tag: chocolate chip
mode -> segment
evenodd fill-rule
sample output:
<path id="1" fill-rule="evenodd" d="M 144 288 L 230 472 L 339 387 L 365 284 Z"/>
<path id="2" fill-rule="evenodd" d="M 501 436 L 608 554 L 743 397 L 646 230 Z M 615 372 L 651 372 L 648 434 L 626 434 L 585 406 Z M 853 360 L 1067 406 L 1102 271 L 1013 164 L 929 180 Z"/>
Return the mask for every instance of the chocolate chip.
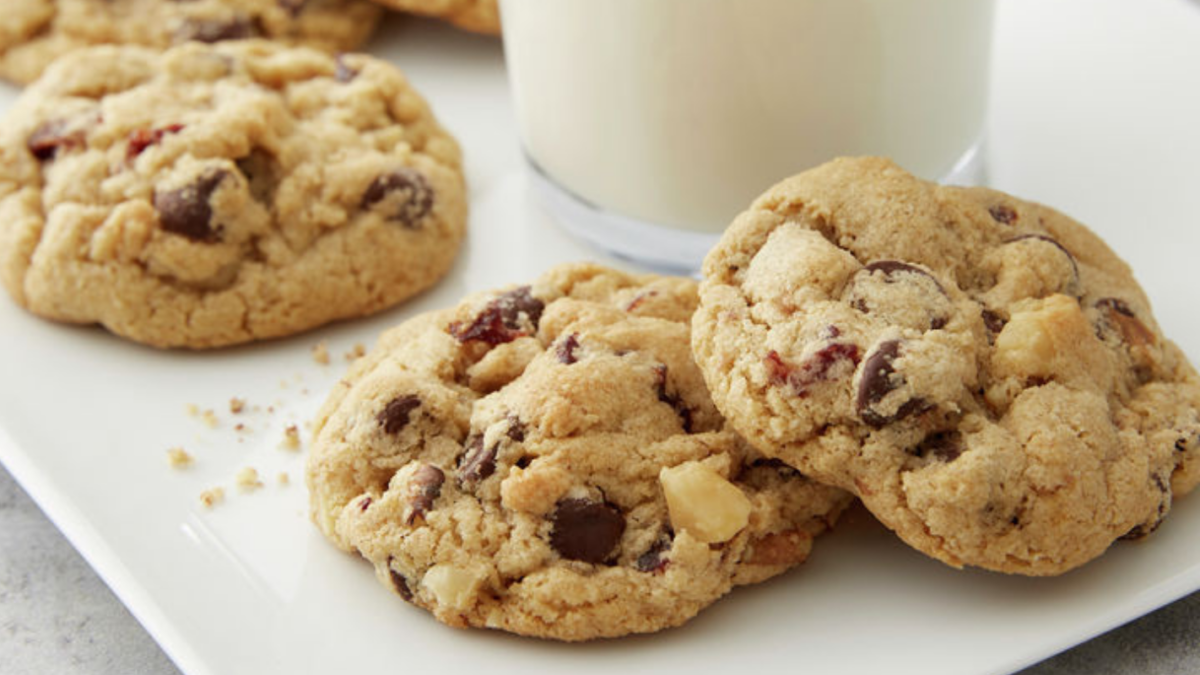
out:
<path id="1" fill-rule="evenodd" d="M 388 570 L 393 586 L 399 595 L 406 601 L 411 602 L 413 599 L 413 594 L 406 578 L 391 566 L 391 559 L 389 558 Z"/>
<path id="2" fill-rule="evenodd" d="M 175 42 L 183 42 L 191 40 L 207 43 L 259 37 L 263 34 L 262 28 L 257 20 L 253 20 L 241 15 L 226 20 L 187 18 L 174 35 Z"/>
<path id="3" fill-rule="evenodd" d="M 1117 329 L 1125 343 L 1134 346 L 1153 345 L 1157 343 L 1157 336 L 1140 321 L 1130 307 L 1121 299 L 1108 297 L 1098 300 L 1095 304 L 1108 324 Z"/>
<path id="4" fill-rule="evenodd" d="M 525 440 L 526 426 L 517 416 L 510 414 L 505 417 L 510 424 L 506 433 L 509 439 L 515 442 L 522 442 Z"/>
<path id="5" fill-rule="evenodd" d="M 571 333 L 558 343 L 555 350 L 556 357 L 562 363 L 569 365 L 577 362 L 578 358 L 576 353 L 580 346 L 577 333 Z"/>
<path id="6" fill-rule="evenodd" d="M 989 207 L 988 211 L 992 218 L 996 221 L 1003 224 L 1010 225 L 1018 220 L 1018 214 L 1012 207 L 1002 204 L 999 204 Z"/>
<path id="7" fill-rule="evenodd" d="M 397 434 L 409 424 L 411 412 L 421 405 L 420 399 L 414 395 L 409 394 L 399 396 L 391 400 L 377 415 L 376 419 L 385 433 L 393 435 Z"/>
<path id="8" fill-rule="evenodd" d="M 1000 333 L 1003 329 L 1007 322 L 1001 315 L 984 307 L 981 311 L 981 316 L 987 329 L 991 335 L 989 335 L 989 341 L 992 341 L 994 335 Z"/>
<path id="9" fill-rule="evenodd" d="M 608 560 L 619 542 L 626 526 L 624 515 L 612 504 L 577 498 L 569 498 L 559 501 L 551 519 L 553 526 L 550 537 L 550 545 L 564 558 L 596 564 Z"/>
<path id="10" fill-rule="evenodd" d="M 678 393 L 668 393 L 667 365 L 661 364 L 654 368 L 658 398 L 662 402 L 671 406 L 680 420 L 682 430 L 687 433 L 691 433 L 693 424 L 692 413 Z"/>
<path id="11" fill-rule="evenodd" d="M 1022 241 L 1033 240 L 1043 241 L 1052 245 L 1061 251 L 1068 259 L 1071 265 L 1074 279 L 1078 280 L 1079 276 L 1079 272 L 1077 263 L 1073 255 L 1058 241 L 1046 235 L 1038 234 L 1024 234 L 1012 238 L 1005 241 L 1005 243 L 1014 243 Z"/>
<path id="12" fill-rule="evenodd" d="M 912 453 L 922 457 L 931 457 L 940 461 L 949 462 L 958 458 L 964 450 L 961 433 L 953 430 L 941 431 L 930 433 L 918 444 Z"/>
<path id="13" fill-rule="evenodd" d="M 870 263 L 863 268 L 867 273 L 879 272 L 883 273 L 889 283 L 894 283 L 898 277 L 907 274 L 913 274 L 923 276 L 931 280 L 940 292 L 945 296 L 945 291 L 940 282 L 927 271 L 909 263 L 893 260 L 881 260 Z"/>
<path id="14" fill-rule="evenodd" d="M 789 384 L 796 395 L 802 398 L 807 396 L 812 386 L 836 378 L 835 368 L 841 364 L 848 364 L 847 372 L 852 372 L 852 368 L 857 365 L 860 359 L 859 348 L 853 343 L 833 342 L 814 353 L 797 366 L 787 365 L 776 351 L 772 350 L 764 359 L 772 384 Z"/>
<path id="15" fill-rule="evenodd" d="M 412 525 L 418 517 L 423 518 L 426 513 L 431 510 L 434 502 L 440 495 L 445 476 L 443 471 L 439 468 L 430 464 L 424 464 L 413 473 L 409 489 L 408 500 L 411 510 L 406 520 L 407 524 Z"/>
<path id="16" fill-rule="evenodd" d="M 673 534 L 668 531 L 662 533 L 650 547 L 650 548 L 639 556 L 634 564 L 640 572 L 657 573 L 664 571 L 670 562 L 667 557 L 673 545 Z"/>
<path id="17" fill-rule="evenodd" d="M 388 211 L 385 216 L 387 220 L 401 223 L 405 227 L 415 228 L 424 217 L 430 213 L 434 202 L 434 191 L 425 176 L 416 170 L 406 167 L 400 167 L 388 173 L 378 176 L 368 187 L 362 196 L 360 202 L 361 209 L 367 210 L 382 204 Z"/>
<path id="18" fill-rule="evenodd" d="M 359 71 L 348 64 L 341 53 L 335 58 L 335 72 L 334 76 L 336 80 L 341 83 L 347 83 L 358 77 Z"/>
<path id="19" fill-rule="evenodd" d="M 865 360 L 856 398 L 856 408 L 863 421 L 869 425 L 878 428 L 929 408 L 924 399 L 914 398 L 902 403 L 892 415 L 886 415 L 874 409 L 889 393 L 903 386 L 905 378 L 896 375 L 893 362 L 899 355 L 900 345 L 899 340 L 888 340 L 879 344 L 875 350 Z"/>
<path id="20" fill-rule="evenodd" d="M 449 333 L 461 342 L 480 341 L 492 346 L 509 342 L 536 331 L 544 306 L 543 302 L 532 296 L 529 286 L 522 286 L 501 295 L 490 303 L 468 324 L 453 322 L 448 327 Z"/>
<path id="21" fill-rule="evenodd" d="M 131 162 L 139 156 L 146 148 L 160 143 L 167 133 L 177 133 L 185 127 L 181 124 L 171 124 L 164 127 L 153 129 L 139 129 L 129 133 L 126 154 L 126 161 Z"/>
<path id="22" fill-rule="evenodd" d="M 221 228 L 212 224 L 213 213 L 209 200 L 219 185 L 230 174 L 222 169 L 215 169 L 204 173 L 192 183 L 181 188 L 163 192 L 156 192 L 154 196 L 154 205 L 158 213 L 163 229 L 199 242 L 213 242 L 219 239 Z"/>
<path id="23" fill-rule="evenodd" d="M 474 436 L 468 442 L 464 454 L 460 457 L 458 473 L 458 482 L 461 487 L 468 490 L 473 489 L 478 483 L 492 475 L 496 468 L 496 459 L 498 447 L 494 445 L 485 448 L 483 436 Z"/>
<path id="24" fill-rule="evenodd" d="M 66 131 L 67 121 L 60 119 L 56 119 L 40 124 L 27 138 L 26 145 L 31 154 L 39 160 L 44 161 L 56 158 L 60 151 L 67 151 L 83 147 L 85 143 L 85 135 L 82 130 Z"/>

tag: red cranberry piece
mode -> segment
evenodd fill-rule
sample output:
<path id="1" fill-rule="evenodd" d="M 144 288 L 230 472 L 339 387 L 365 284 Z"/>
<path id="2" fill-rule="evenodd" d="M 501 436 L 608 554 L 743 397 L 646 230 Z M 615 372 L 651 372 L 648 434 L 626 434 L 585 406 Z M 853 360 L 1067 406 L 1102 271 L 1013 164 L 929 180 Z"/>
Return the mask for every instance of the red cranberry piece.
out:
<path id="1" fill-rule="evenodd" d="M 529 286 L 523 286 L 507 292 L 499 296 L 485 307 L 469 324 L 454 322 L 448 327 L 449 333 L 461 342 L 480 341 L 492 346 L 509 342 L 536 331 L 544 306 L 543 302 L 532 296 Z"/>
<path id="2" fill-rule="evenodd" d="M 832 342 L 807 358 L 798 366 L 788 365 L 773 349 L 764 360 L 773 384 L 789 383 L 798 397 L 807 397 L 811 386 L 833 379 L 832 371 L 844 361 L 856 366 L 860 359 L 859 348 L 853 343 Z"/>
<path id="3" fill-rule="evenodd" d="M 393 435 L 398 433 L 409 424 L 411 412 L 421 405 L 421 401 L 417 396 L 409 394 L 399 396 L 390 401 L 377 415 L 376 419 L 385 433 Z"/>
<path id="4" fill-rule="evenodd" d="M 869 425 L 878 428 L 929 408 L 923 399 L 915 398 L 905 401 L 892 415 L 885 415 L 873 408 L 882 401 L 887 394 L 903 386 L 904 380 L 903 376 L 892 377 L 897 374 L 892 363 L 899 356 L 900 342 L 896 340 L 889 340 L 881 343 L 865 360 L 856 400 L 856 408 L 863 421 Z"/>
<path id="5" fill-rule="evenodd" d="M 558 343 L 555 350 L 556 357 L 561 363 L 569 365 L 578 362 L 577 353 L 576 353 L 580 346 L 577 333 L 571 333 Z"/>
<path id="6" fill-rule="evenodd" d="M 154 193 L 154 203 L 164 230 L 201 242 L 213 242 L 219 239 L 220 227 L 212 224 L 213 215 L 209 200 L 220 184 L 229 174 L 226 170 L 218 169 L 205 172 L 194 182 L 179 189 Z"/>
<path id="7" fill-rule="evenodd" d="M 564 558 L 596 564 L 608 560 L 619 543 L 626 525 L 624 517 L 616 507 L 608 503 L 576 498 L 560 500 L 552 517 L 553 526 L 550 537 L 550 545 Z"/>
<path id="8" fill-rule="evenodd" d="M 126 155 L 126 161 L 134 161 L 146 148 L 159 143 L 169 133 L 177 133 L 185 127 L 181 124 L 172 124 L 156 129 L 139 129 L 129 133 Z"/>
<path id="9" fill-rule="evenodd" d="M 368 187 L 360 199 L 360 207 L 365 210 L 380 205 L 388 210 L 385 216 L 387 220 L 397 222 L 406 227 L 414 228 L 431 212 L 434 202 L 434 191 L 425 176 L 416 170 L 406 167 L 401 167 L 377 177 Z"/>

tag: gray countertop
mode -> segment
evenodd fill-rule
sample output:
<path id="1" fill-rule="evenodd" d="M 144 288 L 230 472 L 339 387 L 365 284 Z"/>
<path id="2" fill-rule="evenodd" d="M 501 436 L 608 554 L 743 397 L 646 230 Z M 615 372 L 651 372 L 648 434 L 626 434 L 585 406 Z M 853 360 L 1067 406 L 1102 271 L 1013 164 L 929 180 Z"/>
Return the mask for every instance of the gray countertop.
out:
<path id="1" fill-rule="evenodd" d="M 0 670 L 9 675 L 54 673 L 58 675 L 109 673 L 155 675 L 179 673 L 170 660 L 8 473 L 0 466 Z M 1200 672 L 1200 593 L 1195 594 L 1026 670 L 1022 675 L 1058 675 L 1124 673 L 1159 675 Z"/>

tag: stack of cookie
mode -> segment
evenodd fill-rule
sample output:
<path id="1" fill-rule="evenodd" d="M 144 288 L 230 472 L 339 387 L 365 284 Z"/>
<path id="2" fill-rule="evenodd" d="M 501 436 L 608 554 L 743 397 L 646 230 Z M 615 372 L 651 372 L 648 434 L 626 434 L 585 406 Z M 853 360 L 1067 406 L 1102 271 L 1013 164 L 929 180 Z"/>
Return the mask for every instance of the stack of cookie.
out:
<path id="1" fill-rule="evenodd" d="M 314 521 L 335 544 L 369 559 L 386 587 L 450 625 L 487 627 L 568 641 L 676 626 L 738 584 L 761 581 L 805 560 L 814 536 L 831 527 L 853 496 L 912 547 L 946 563 L 1025 575 L 1059 575 L 1103 553 L 1116 539 L 1145 537 L 1161 523 L 1174 497 L 1190 491 L 1199 479 L 1200 379 L 1177 347 L 1162 336 L 1130 271 L 1095 235 L 1060 213 L 991 190 L 941 187 L 915 178 L 884 159 L 837 160 L 777 185 L 736 220 L 706 260 L 703 281 L 629 275 L 586 264 L 556 268 L 531 284 L 472 296 L 455 308 L 415 318 L 390 332 L 339 384 L 318 416 L 308 474 Z"/>

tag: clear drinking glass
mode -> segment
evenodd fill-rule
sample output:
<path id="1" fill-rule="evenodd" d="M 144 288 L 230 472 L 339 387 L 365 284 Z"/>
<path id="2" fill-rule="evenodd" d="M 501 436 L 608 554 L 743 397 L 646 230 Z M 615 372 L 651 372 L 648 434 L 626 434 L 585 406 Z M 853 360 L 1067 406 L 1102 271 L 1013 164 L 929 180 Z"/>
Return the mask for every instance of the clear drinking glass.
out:
<path id="1" fill-rule="evenodd" d="M 993 0 L 500 0 L 506 56 L 519 131 L 529 161 L 534 189 L 555 218 L 571 231 L 616 254 L 664 268 L 695 269 L 723 228 L 760 193 L 781 179 L 840 155 L 885 155 L 918 175 L 947 182 L 980 182 L 993 10 Z"/>

